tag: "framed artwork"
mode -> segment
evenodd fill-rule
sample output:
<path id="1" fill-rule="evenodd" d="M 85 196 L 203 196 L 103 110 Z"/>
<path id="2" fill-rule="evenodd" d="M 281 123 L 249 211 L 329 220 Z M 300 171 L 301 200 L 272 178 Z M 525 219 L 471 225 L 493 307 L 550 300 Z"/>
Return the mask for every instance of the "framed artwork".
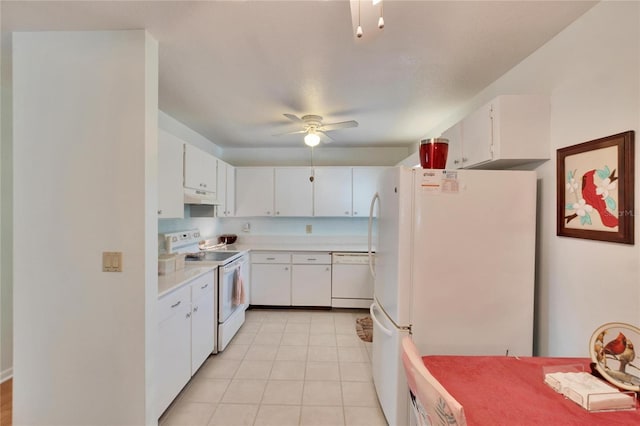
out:
<path id="1" fill-rule="evenodd" d="M 634 244 L 634 131 L 628 131 L 622 133 L 586 142 L 557 150 L 557 235 L 629 244 Z"/>

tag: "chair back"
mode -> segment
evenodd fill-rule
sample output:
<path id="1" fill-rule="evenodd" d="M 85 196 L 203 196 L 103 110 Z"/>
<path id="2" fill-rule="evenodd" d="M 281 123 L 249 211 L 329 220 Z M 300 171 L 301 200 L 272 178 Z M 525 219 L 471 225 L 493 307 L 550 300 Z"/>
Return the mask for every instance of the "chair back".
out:
<path id="1" fill-rule="evenodd" d="M 464 426 L 467 424 L 462 405 L 450 395 L 447 391 L 427 369 L 413 341 L 408 337 L 404 337 L 402 341 L 402 360 L 410 391 L 412 407 L 419 426 L 446 425 Z"/>

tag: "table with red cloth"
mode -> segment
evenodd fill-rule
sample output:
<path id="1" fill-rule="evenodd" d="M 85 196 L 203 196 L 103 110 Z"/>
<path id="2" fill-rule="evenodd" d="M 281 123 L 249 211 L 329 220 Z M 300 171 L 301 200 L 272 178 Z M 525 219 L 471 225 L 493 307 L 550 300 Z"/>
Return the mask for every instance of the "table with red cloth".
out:
<path id="1" fill-rule="evenodd" d="M 637 402 L 635 411 L 590 412 L 555 391 L 544 383 L 543 366 L 584 365 L 584 371 L 591 372 L 589 359 L 579 358 L 514 357 L 508 356 L 423 356 L 423 363 L 434 376 L 462 406 L 469 426 L 520 425 L 574 425 L 578 426 L 591 425 L 640 425 L 640 410 Z"/>

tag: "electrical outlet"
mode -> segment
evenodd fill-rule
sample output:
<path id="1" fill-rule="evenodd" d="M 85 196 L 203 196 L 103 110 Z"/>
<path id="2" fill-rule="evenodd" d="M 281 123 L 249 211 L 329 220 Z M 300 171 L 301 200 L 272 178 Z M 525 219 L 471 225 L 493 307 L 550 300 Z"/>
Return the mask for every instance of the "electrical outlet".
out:
<path id="1" fill-rule="evenodd" d="M 122 272 L 122 252 L 103 252 L 102 257 L 103 268 L 103 272 Z"/>
<path id="2" fill-rule="evenodd" d="M 312 232 L 312 226 L 311 224 L 307 224 L 306 227 L 306 232 L 307 234 L 311 234 Z"/>

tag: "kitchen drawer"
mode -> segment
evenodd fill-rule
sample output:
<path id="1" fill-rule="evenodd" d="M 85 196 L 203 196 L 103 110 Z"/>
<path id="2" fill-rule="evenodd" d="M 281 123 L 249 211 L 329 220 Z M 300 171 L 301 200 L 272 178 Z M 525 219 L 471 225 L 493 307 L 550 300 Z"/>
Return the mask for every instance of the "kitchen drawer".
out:
<path id="1" fill-rule="evenodd" d="M 256 263 L 271 264 L 269 263 L 278 264 L 286 264 L 290 263 L 291 259 L 291 253 L 261 252 L 256 252 L 251 254 L 251 262 Z"/>
<path id="2" fill-rule="evenodd" d="M 192 292 L 191 294 L 194 301 L 205 294 L 212 293 L 214 286 L 214 273 L 215 272 L 211 271 L 195 279 L 191 282 Z"/>
<path id="3" fill-rule="evenodd" d="M 320 264 L 327 265 L 331 264 L 331 255 L 328 253 L 309 252 L 311 253 L 292 254 L 292 264 Z"/>
<path id="4" fill-rule="evenodd" d="M 174 291 L 164 296 L 158 300 L 158 322 L 160 323 L 181 310 L 185 306 L 189 306 L 191 302 L 191 291 L 189 285 L 185 285 Z"/>

